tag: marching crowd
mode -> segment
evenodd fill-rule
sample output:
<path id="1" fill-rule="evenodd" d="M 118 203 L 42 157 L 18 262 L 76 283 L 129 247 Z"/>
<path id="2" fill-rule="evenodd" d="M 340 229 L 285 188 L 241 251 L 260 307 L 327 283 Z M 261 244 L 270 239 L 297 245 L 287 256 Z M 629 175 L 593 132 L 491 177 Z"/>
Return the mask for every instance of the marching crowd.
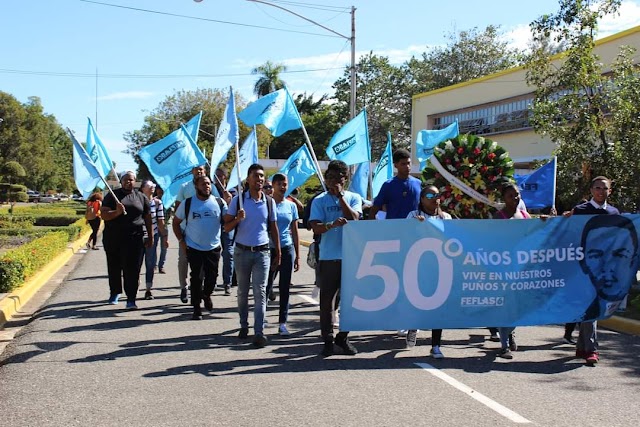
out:
<path id="1" fill-rule="evenodd" d="M 287 196 L 288 183 L 286 175 L 277 174 L 268 180 L 261 164 L 250 165 L 243 193 L 235 195 L 226 190 L 228 173 L 222 168 L 216 169 L 213 183 L 202 166 L 193 169 L 193 180 L 183 185 L 178 194 L 171 228 L 179 243 L 178 269 L 181 301 L 188 304 L 190 289 L 194 320 L 202 319 L 202 309 L 213 310 L 211 295 L 215 287 L 222 258 L 222 281 L 225 294 L 236 284 L 239 319 L 239 338 L 249 338 L 249 290 L 253 295 L 253 345 L 263 348 L 267 343 L 264 328 L 267 299 L 274 300 L 273 284 L 277 277 L 279 289 L 279 335 L 289 336 L 287 326 L 291 277 L 300 265 L 298 222 L 306 211 L 305 223 L 314 232 L 316 281 L 319 291 L 321 336 L 324 342 L 322 356 L 331 356 L 337 346 L 343 354 L 353 355 L 358 351 L 349 340 L 347 331 L 340 331 L 334 336 L 334 318 L 341 285 L 342 253 L 342 226 L 363 218 L 363 202 L 360 196 L 345 189 L 349 167 L 341 160 L 332 160 L 324 174 L 326 190 L 312 199 L 306 208 L 293 196 Z M 128 171 L 121 176 L 121 187 L 101 200 L 99 193 L 87 203 L 87 217 L 94 231 L 87 245 L 94 248 L 100 219 L 104 220 L 103 242 L 107 260 L 110 293 L 108 302 L 116 305 L 124 289 L 127 309 L 135 309 L 141 266 L 145 263 L 145 299 L 152 299 L 154 271 L 163 274 L 168 240 L 167 213 L 152 181 L 143 181 L 140 191 L 134 189 L 135 173 Z M 421 222 L 433 218 L 450 220 L 451 216 L 440 207 L 439 189 L 431 185 L 423 186 L 420 180 L 411 176 L 411 157 L 408 151 L 401 149 L 393 152 L 393 164 L 397 171 L 396 176 L 383 184 L 369 211 L 369 219 L 413 218 Z M 586 318 L 581 323 L 566 324 L 565 343 L 576 344 L 576 357 L 584 358 L 590 365 L 599 361 L 596 322 Z M 618 210 L 606 202 L 612 187 L 607 177 L 596 177 L 591 184 L 592 198 L 564 214 L 619 215 Z M 495 219 L 530 219 L 528 212 L 521 208 L 519 188 L 511 183 L 501 189 L 505 207 L 495 214 Z M 492 324 L 491 339 L 502 343 L 498 355 L 509 360 L 516 349 L 515 328 Z M 431 357 L 444 358 L 441 348 L 443 330 L 435 328 L 432 332 Z M 398 331 L 405 338 L 407 347 L 415 347 L 418 330 Z M 580 331 L 577 343 L 571 337 L 576 325 Z M 214 186 L 220 197 L 211 193 Z M 162 250 L 157 260 L 157 246 Z"/>

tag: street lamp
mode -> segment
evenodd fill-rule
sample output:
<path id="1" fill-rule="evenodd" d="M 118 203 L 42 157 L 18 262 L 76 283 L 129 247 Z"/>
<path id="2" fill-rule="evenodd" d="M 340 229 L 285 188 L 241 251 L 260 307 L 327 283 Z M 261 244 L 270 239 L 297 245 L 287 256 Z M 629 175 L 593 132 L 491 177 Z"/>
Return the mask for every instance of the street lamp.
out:
<path id="1" fill-rule="evenodd" d="M 284 7 L 262 0 L 246 0 L 250 2 L 260 3 L 283 10 L 317 26 L 350 42 L 351 50 L 350 82 L 350 119 L 354 118 L 356 114 L 356 75 L 355 52 L 355 13 L 356 9 L 353 5 L 351 8 L 351 35 L 350 37 L 335 31 L 321 24 L 295 12 Z M 193 0 L 198 3 L 203 0 Z"/>

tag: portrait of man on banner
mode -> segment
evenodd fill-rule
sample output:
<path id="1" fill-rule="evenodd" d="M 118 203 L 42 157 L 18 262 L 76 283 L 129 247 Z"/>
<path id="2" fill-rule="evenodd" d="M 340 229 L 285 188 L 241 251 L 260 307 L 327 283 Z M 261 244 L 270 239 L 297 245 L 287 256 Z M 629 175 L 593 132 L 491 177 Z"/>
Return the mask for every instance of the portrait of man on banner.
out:
<path id="1" fill-rule="evenodd" d="M 587 274 L 596 292 L 595 298 L 580 320 L 591 320 L 610 316 L 618 307 L 627 294 L 638 270 L 638 237 L 636 228 L 630 219 L 620 215 L 596 215 L 585 224 L 582 234 L 581 240 L 584 256 L 579 262 L 583 272 Z"/>

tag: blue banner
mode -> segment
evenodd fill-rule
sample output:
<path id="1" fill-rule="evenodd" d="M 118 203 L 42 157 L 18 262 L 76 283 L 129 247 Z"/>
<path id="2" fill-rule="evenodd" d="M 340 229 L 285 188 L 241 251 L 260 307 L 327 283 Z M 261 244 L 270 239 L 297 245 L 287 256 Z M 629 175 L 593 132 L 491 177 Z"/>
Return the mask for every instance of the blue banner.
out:
<path id="1" fill-rule="evenodd" d="M 555 206 L 556 168 L 556 156 L 551 161 L 530 174 L 526 175 L 514 175 L 515 180 L 520 188 L 521 198 L 529 209 L 541 209 L 547 207 Z"/>
<path id="2" fill-rule="evenodd" d="M 426 167 L 426 162 L 433 154 L 434 148 L 441 142 L 457 137 L 459 134 L 458 122 L 457 121 L 443 129 L 437 130 L 420 130 L 417 135 L 416 142 L 416 156 L 420 164 L 420 171 Z"/>
<path id="3" fill-rule="evenodd" d="M 230 87 L 230 96 L 219 127 L 216 136 L 214 146 L 211 157 L 210 168 L 211 179 L 215 179 L 213 176 L 220 163 L 226 160 L 228 151 L 236 144 L 238 143 L 239 137 L 238 125 L 235 108 L 235 101 L 232 87 Z"/>
<path id="4" fill-rule="evenodd" d="M 543 220 L 424 220 L 408 219 L 348 222 L 343 231 L 343 253 L 340 327 L 344 330 L 378 330 L 524 326 L 529 325 L 556 324 L 609 317 L 619 306 L 635 279 L 638 268 L 638 231 L 640 227 L 640 214 L 557 217 Z"/>
<path id="5" fill-rule="evenodd" d="M 369 178 L 370 162 L 359 163 L 351 179 L 348 190 L 355 193 L 360 195 L 364 200 L 368 200 L 367 192 L 369 185 Z"/>
<path id="6" fill-rule="evenodd" d="M 164 190 L 162 201 L 165 207 L 170 207 L 174 202 L 182 184 L 193 179 L 192 171 L 194 167 L 206 164 L 206 159 L 191 136 L 191 132 L 183 124 L 181 127 L 164 138 L 154 143 L 148 145 L 139 150 L 138 155 L 145 164 L 158 185 Z"/>
<path id="7" fill-rule="evenodd" d="M 378 162 L 373 172 L 372 183 L 372 196 L 375 198 L 379 192 L 384 182 L 393 178 L 393 163 L 391 134 L 388 131 L 388 140 L 387 145 Z"/>
<path id="8" fill-rule="evenodd" d="M 348 122 L 332 137 L 326 150 L 326 153 L 331 160 L 341 160 L 350 165 L 371 161 L 371 152 L 368 129 L 366 109 Z"/>
<path id="9" fill-rule="evenodd" d="M 98 187 L 99 183 L 103 183 L 103 188 L 105 187 L 99 171 L 91 159 L 89 155 L 76 139 L 72 132 L 67 128 L 67 132 L 73 143 L 73 167 L 74 179 L 77 189 L 85 200 L 89 198 L 94 191 Z"/>
<path id="10" fill-rule="evenodd" d="M 107 177 L 113 168 L 113 164 L 106 149 L 94 128 L 89 117 L 88 120 L 88 125 L 86 143 L 86 151 L 92 161 L 103 177 Z M 104 189 L 106 185 L 101 180 L 98 184 L 99 188 Z"/>
<path id="11" fill-rule="evenodd" d="M 310 177 L 317 173 L 310 153 L 306 144 L 305 144 L 293 153 L 288 159 L 286 163 L 282 166 L 278 172 L 287 176 L 288 182 L 287 192 L 285 193 L 285 197 L 289 195 L 294 189 L 299 187 L 305 183 Z"/>
<path id="12" fill-rule="evenodd" d="M 248 170 L 251 165 L 258 162 L 258 151 L 256 130 L 254 128 L 242 145 L 239 151 L 239 158 L 228 178 L 227 189 L 228 190 L 238 186 L 238 163 L 240 166 L 240 179 L 245 180 L 248 175 Z"/>
<path id="13" fill-rule="evenodd" d="M 201 124 L 202 111 L 201 111 L 187 122 L 183 125 L 186 131 L 194 144 L 198 144 L 197 143 L 199 135 L 200 122 Z"/>
<path id="14" fill-rule="evenodd" d="M 300 129 L 303 125 L 299 113 L 291 96 L 285 87 L 262 97 L 252 103 L 237 115 L 247 126 L 254 126 L 258 124 L 262 124 L 269 129 L 270 133 L 276 137 L 280 136 L 290 130 Z"/>

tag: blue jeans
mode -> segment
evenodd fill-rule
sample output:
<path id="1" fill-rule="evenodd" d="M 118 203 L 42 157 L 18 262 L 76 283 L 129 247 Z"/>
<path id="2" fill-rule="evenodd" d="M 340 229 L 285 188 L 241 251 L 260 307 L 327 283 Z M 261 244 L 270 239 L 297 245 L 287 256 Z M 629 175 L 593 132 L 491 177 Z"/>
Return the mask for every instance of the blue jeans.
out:
<path id="1" fill-rule="evenodd" d="M 253 291 L 254 301 L 254 330 L 256 335 L 263 335 L 263 326 L 266 309 L 266 291 L 267 279 L 270 263 L 270 255 L 269 250 L 253 252 L 234 246 L 234 254 L 235 268 L 238 285 L 237 295 L 238 301 L 238 308 L 241 328 L 248 328 L 248 312 L 249 308 L 248 297 L 250 284 Z"/>
<path id="2" fill-rule="evenodd" d="M 148 290 L 152 288 L 154 275 L 154 271 L 157 259 L 157 249 L 159 237 L 159 233 L 154 234 L 154 245 L 150 248 L 145 246 L 144 252 L 145 264 L 145 277 L 146 289 Z"/>
<path id="3" fill-rule="evenodd" d="M 293 271 L 293 265 L 295 258 L 295 250 L 293 245 L 281 247 L 281 265 L 275 270 L 269 271 L 269 277 L 267 289 L 267 295 L 273 289 L 274 278 L 277 271 L 279 274 L 279 280 L 278 284 L 279 290 L 279 323 L 286 323 L 288 318 L 291 279 Z M 271 249 L 271 256 L 273 257 L 275 253 L 275 249 Z"/>
<path id="4" fill-rule="evenodd" d="M 168 239 L 168 235 L 167 237 L 162 237 L 160 247 L 160 253 L 159 257 L 158 264 L 157 263 L 159 269 L 162 269 L 164 266 L 167 254 L 167 247 L 165 247 L 164 242 Z M 156 245 L 158 244 L 158 240 L 156 240 Z"/>
<path id="5" fill-rule="evenodd" d="M 234 265 L 234 248 L 232 240 L 234 236 L 234 232 L 233 229 L 230 233 L 221 232 L 222 248 L 222 258 L 223 262 L 222 275 L 223 285 L 230 285 L 232 282 L 232 277 Z"/>
<path id="6" fill-rule="evenodd" d="M 501 349 L 505 349 L 509 347 L 509 336 L 515 331 L 515 327 L 500 327 L 499 330 L 501 345 Z"/>

